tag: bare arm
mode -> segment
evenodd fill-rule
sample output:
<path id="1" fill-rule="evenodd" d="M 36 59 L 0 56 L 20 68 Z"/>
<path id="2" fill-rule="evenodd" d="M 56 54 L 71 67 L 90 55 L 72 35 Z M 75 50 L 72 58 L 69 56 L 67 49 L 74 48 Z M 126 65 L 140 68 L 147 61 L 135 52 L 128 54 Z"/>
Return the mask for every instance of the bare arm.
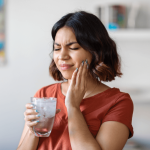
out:
<path id="1" fill-rule="evenodd" d="M 101 126 L 97 135 L 96 139 L 101 146 L 102 150 L 122 150 L 125 145 L 127 140 L 129 136 L 129 130 L 127 126 L 126 125 L 116 121 L 106 121 L 108 122 L 104 122 Z"/>
<path id="2" fill-rule="evenodd" d="M 97 135 L 96 139 L 94 138 L 89 130 L 85 120 L 80 110 L 76 108 L 72 107 L 71 107 L 69 108 L 68 109 L 68 125 L 69 133 L 72 149 L 74 150 L 78 149 L 79 150 L 111 150 L 122 150 L 128 138 L 129 134 L 129 130 L 127 126 L 119 122 L 114 121 L 110 121 L 104 122 L 101 126 Z"/>
<path id="3" fill-rule="evenodd" d="M 32 133 L 29 129 L 29 127 L 25 124 L 23 132 L 18 146 L 17 150 L 36 150 L 38 145 L 39 139 L 39 137 L 37 137 L 33 134 L 35 133 Z"/>
<path id="4" fill-rule="evenodd" d="M 71 145 L 73 150 L 122 150 L 129 136 L 129 130 L 127 126 L 126 125 L 119 122 L 113 121 L 107 121 L 102 124 L 97 135 L 96 140 L 93 136 L 90 131 L 82 114 L 80 110 L 80 104 L 82 100 L 86 90 L 86 84 L 85 78 L 86 80 L 87 66 L 85 65 L 80 65 L 79 72 L 75 71 L 74 72 L 71 79 L 71 82 L 68 89 L 65 100 L 65 104 L 67 108 L 68 116 L 68 126 L 69 134 Z M 117 116 L 126 117 L 131 119 L 131 115 L 133 111 L 133 105 L 131 100 L 128 96 L 128 98 L 124 100 L 122 98 L 115 103 L 119 105 L 114 106 L 111 111 L 111 118 L 113 115 Z M 126 116 L 126 111 L 129 107 L 131 111 L 127 111 L 127 115 Z"/>
<path id="5" fill-rule="evenodd" d="M 24 112 L 25 120 L 25 124 L 23 132 L 18 146 L 17 150 L 36 150 L 37 148 L 38 143 L 39 141 L 39 137 L 37 137 L 35 136 L 32 128 L 34 127 L 32 126 L 34 126 L 38 123 L 35 121 L 31 121 L 34 119 L 38 119 L 39 117 L 35 115 L 39 114 L 33 109 L 32 110 L 33 106 L 29 103 L 27 104 L 26 105 L 26 111 Z"/>
<path id="6" fill-rule="evenodd" d="M 71 145 L 73 150 L 101 150 L 99 143 L 97 142 L 91 133 L 81 112 L 80 110 L 74 107 L 68 107 L 68 126 L 70 139 Z"/>
<path id="7" fill-rule="evenodd" d="M 36 150 L 38 145 L 39 139 L 39 137 L 36 137 L 33 131 L 33 125 L 34 127 L 37 123 L 36 121 L 32 121 L 33 119 L 37 119 L 40 118 L 36 115 L 38 114 L 33 108 L 32 110 L 33 106 L 30 104 L 32 103 L 28 103 L 27 105 L 26 103 L 26 110 L 24 114 L 25 118 L 25 122 L 26 120 L 23 132 L 18 146 L 17 150 Z M 60 112 L 60 109 L 57 109 L 56 112 L 56 114 Z"/>

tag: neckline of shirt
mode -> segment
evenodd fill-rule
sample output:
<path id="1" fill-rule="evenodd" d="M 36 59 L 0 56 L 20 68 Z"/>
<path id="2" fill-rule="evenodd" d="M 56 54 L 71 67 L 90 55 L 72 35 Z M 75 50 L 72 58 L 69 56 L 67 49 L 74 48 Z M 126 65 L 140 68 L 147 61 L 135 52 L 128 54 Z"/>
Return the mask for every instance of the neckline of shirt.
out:
<path id="1" fill-rule="evenodd" d="M 104 91 L 90 97 L 82 99 L 85 100 L 97 97 L 97 96 L 102 95 L 109 91 L 111 91 L 115 89 L 116 91 L 116 89 L 119 90 L 118 88 L 112 87 L 114 88 L 110 88 Z M 64 83 L 62 82 L 60 83 L 58 83 L 58 92 L 61 97 L 65 99 L 66 96 L 63 95 L 61 89 L 61 83 Z"/>

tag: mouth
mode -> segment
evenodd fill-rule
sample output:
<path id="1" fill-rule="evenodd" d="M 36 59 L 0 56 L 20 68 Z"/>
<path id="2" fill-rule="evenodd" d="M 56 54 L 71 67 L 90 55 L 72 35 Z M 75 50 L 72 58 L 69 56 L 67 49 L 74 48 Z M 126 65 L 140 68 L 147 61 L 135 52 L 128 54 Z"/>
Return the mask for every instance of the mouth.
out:
<path id="1" fill-rule="evenodd" d="M 74 66 L 65 66 L 60 68 L 62 69 L 60 70 L 67 70 L 71 68 L 72 67 Z"/>

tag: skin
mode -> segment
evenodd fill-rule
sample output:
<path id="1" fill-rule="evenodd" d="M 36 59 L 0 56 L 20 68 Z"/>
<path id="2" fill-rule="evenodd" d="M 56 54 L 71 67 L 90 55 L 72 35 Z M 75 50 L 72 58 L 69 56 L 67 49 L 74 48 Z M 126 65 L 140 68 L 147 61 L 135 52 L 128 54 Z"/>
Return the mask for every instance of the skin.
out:
<path id="1" fill-rule="evenodd" d="M 65 104 L 67 109 L 68 115 L 68 128 L 71 145 L 73 150 L 105 150 L 122 150 L 127 140 L 129 135 L 129 131 L 126 125 L 119 122 L 113 121 L 108 121 L 103 123 L 100 128 L 95 139 L 90 131 L 80 110 L 80 104 L 82 100 L 86 95 L 91 96 L 104 91 L 111 87 L 109 87 L 101 83 L 98 85 L 89 77 L 88 72 L 87 66 L 86 62 L 82 67 L 81 61 L 88 59 L 88 64 L 90 64 L 92 59 L 92 55 L 81 47 L 78 43 L 68 44 L 73 42 L 77 42 L 74 34 L 71 29 L 67 27 L 62 27 L 64 28 L 59 29 L 56 35 L 55 40 L 55 44 L 54 46 L 56 50 L 53 55 L 54 60 L 57 67 L 62 74 L 64 78 L 68 79 L 68 81 L 62 84 L 62 90 L 65 95 Z M 26 110 L 24 114 L 25 118 L 25 124 L 24 128 L 17 150 L 36 150 L 39 140 L 39 138 L 35 136 L 32 130 L 33 126 L 37 124 L 37 122 L 32 122 L 32 119 L 37 119 L 37 114 L 29 102 L 26 106 Z M 61 70 L 59 65 L 63 63 L 74 65 L 70 69 L 66 70 Z M 94 91 L 89 95 L 93 89 L 93 87 L 96 87 Z M 60 113 L 60 110 L 57 110 L 56 113 Z M 80 69 L 76 72 L 76 68 Z M 75 50 L 73 48 L 79 48 Z M 88 83 L 87 79 L 88 77 Z"/>
<path id="2" fill-rule="evenodd" d="M 57 67 L 62 74 L 68 81 L 66 84 L 67 93 L 66 91 L 65 104 L 67 109 L 68 115 L 68 128 L 71 145 L 73 150 L 85 150 L 112 150 L 122 150 L 128 138 L 129 134 L 129 130 L 126 125 L 119 122 L 113 121 L 108 121 L 103 123 L 100 128 L 96 138 L 94 138 L 89 130 L 84 118 L 80 110 L 80 104 L 86 93 L 92 90 L 96 83 L 95 84 L 89 76 L 86 62 L 82 67 L 81 61 L 87 59 L 89 64 L 91 63 L 92 57 L 90 53 L 86 51 L 77 43 L 69 45 L 68 44 L 73 42 L 77 42 L 75 35 L 70 28 L 66 27 L 62 27 L 64 28 L 59 29 L 56 35 L 55 39 L 55 43 L 54 47 L 55 49 L 53 57 Z M 73 67 L 67 70 L 61 70 L 59 65 L 64 62 L 64 63 L 68 63 L 73 65 Z M 98 87 L 101 91 L 105 91 L 106 89 L 111 88 L 101 83 Z M 71 50 L 74 48 L 79 48 L 76 50 Z M 78 71 L 74 70 L 79 67 Z M 88 83 L 87 81 L 88 78 Z"/>
<path id="3" fill-rule="evenodd" d="M 53 58 L 56 65 L 59 70 L 65 79 L 69 79 L 67 80 L 69 81 L 62 83 L 62 92 L 65 96 L 67 94 L 68 88 L 70 84 L 72 75 L 76 68 L 80 68 L 79 67 L 82 61 L 88 60 L 88 64 L 90 64 L 92 60 L 92 55 L 87 51 L 82 48 L 77 42 L 75 35 L 70 28 L 66 27 L 62 27 L 64 28 L 59 29 L 55 37 L 54 49 Z M 98 84 L 87 74 L 88 81 L 86 87 L 86 91 L 84 96 L 83 99 L 97 94 L 111 88 L 106 85 L 102 83 Z M 61 70 L 60 64 L 66 64 L 64 63 L 73 65 L 70 69 L 66 70 Z M 94 92 L 93 90 L 94 87 Z"/>
<path id="4" fill-rule="evenodd" d="M 37 116 L 38 114 L 33 108 L 32 110 L 33 106 L 30 104 L 32 103 L 27 103 L 25 107 L 26 107 L 26 109 L 24 113 L 24 117 L 25 123 L 22 135 L 18 146 L 17 150 L 36 150 L 37 148 L 38 143 L 39 141 L 39 137 L 36 137 L 34 134 L 33 130 L 33 126 L 37 125 L 38 122 L 34 121 L 32 121 L 32 119 L 36 119 L 40 118 Z M 58 108 L 56 111 L 56 116 L 60 111 Z"/>

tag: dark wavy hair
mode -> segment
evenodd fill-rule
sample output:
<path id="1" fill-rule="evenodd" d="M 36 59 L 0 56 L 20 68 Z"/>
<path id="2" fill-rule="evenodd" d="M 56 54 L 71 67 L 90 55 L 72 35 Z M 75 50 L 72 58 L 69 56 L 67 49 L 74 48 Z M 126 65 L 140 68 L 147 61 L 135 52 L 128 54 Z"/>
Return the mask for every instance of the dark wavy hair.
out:
<path id="1" fill-rule="evenodd" d="M 81 47 L 92 54 L 92 60 L 90 65 L 89 66 L 89 73 L 92 78 L 96 81 L 106 81 L 106 82 L 114 80 L 116 76 L 121 77 L 122 74 L 120 70 L 121 66 L 120 59 L 120 57 L 117 52 L 116 43 L 110 38 L 108 33 L 102 22 L 101 22 L 99 18 L 92 14 L 84 11 L 79 11 L 74 13 L 70 13 L 64 16 L 54 24 L 54 25 L 51 32 L 53 40 L 54 41 L 55 41 L 55 37 L 58 30 L 63 27 L 66 26 L 71 28 L 75 35 L 78 43 Z M 54 61 L 52 57 L 52 60 L 50 64 L 49 69 L 50 76 L 52 76 L 54 80 L 60 81 L 65 79 L 62 75 L 61 73 L 56 66 L 55 62 Z M 54 50 L 54 42 L 53 45 L 53 49 L 52 53 Z"/>

